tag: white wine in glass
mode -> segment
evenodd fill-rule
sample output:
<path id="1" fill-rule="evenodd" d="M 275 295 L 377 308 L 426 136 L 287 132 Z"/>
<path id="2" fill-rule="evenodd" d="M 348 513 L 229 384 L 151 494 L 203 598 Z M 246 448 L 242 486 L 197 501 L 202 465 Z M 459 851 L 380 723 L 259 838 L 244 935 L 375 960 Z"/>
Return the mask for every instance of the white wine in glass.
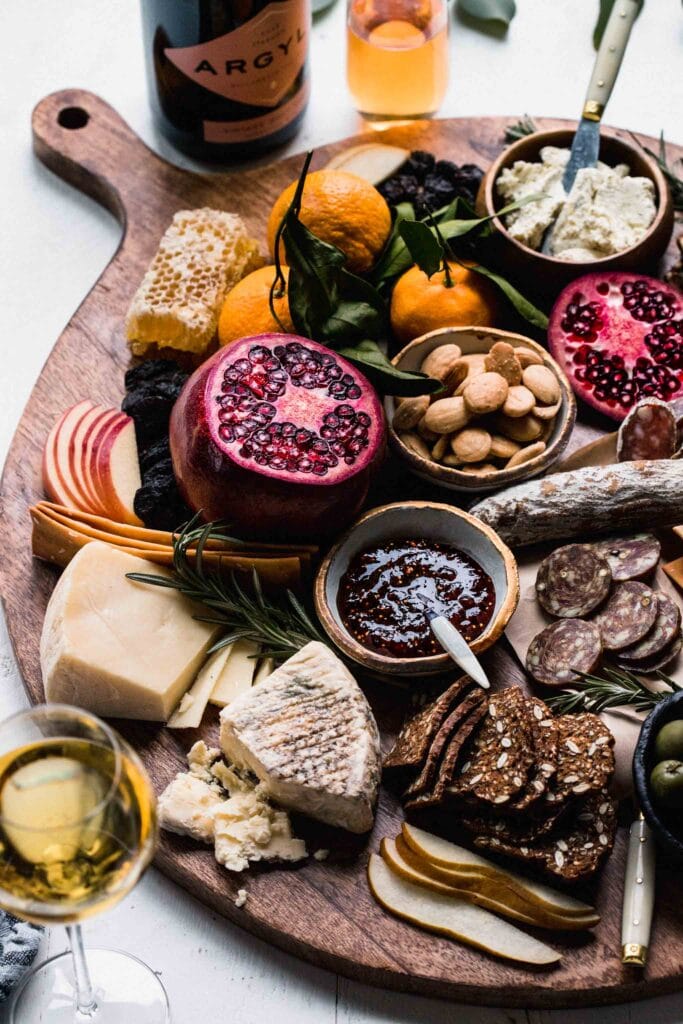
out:
<path id="1" fill-rule="evenodd" d="M 72 950 L 49 960 L 28 974 L 13 997 L 9 1024 L 163 1024 L 170 1020 L 166 994 L 157 976 L 137 959 L 122 952 L 98 949 L 85 956 L 80 921 L 113 906 L 130 892 L 153 857 L 157 835 L 155 799 L 151 783 L 136 754 L 122 738 L 106 724 L 77 708 L 53 704 L 23 712 L 0 724 L 0 906 L 19 917 L 42 925 L 65 924 Z"/>

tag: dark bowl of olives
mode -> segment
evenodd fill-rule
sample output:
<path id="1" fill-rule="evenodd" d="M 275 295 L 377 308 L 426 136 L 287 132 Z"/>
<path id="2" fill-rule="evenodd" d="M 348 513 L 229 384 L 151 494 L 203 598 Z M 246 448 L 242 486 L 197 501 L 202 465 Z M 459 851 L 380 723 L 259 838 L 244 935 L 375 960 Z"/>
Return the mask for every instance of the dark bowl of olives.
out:
<path id="1" fill-rule="evenodd" d="M 634 755 L 633 774 L 635 792 L 645 818 L 661 847 L 670 859 L 683 864 L 683 690 L 665 698 L 652 711 L 643 725 Z"/>

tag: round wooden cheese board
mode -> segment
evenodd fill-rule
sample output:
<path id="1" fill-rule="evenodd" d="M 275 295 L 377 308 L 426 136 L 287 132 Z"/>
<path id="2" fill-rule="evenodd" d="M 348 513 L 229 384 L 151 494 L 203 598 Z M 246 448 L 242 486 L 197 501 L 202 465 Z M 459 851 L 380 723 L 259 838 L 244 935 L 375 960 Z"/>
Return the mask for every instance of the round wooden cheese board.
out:
<path id="1" fill-rule="evenodd" d="M 348 849 L 348 839 L 317 829 L 314 844 L 331 848 L 327 861 L 310 860 L 296 869 L 257 871 L 234 877 L 217 865 L 209 848 L 163 833 L 155 864 L 201 901 L 261 938 L 316 964 L 371 984 L 482 1004 L 533 1007 L 577 1006 L 632 1000 L 683 988 L 683 879 L 662 866 L 658 879 L 659 897 L 649 964 L 643 972 L 620 965 L 620 925 L 626 830 L 622 827 L 614 854 L 597 882 L 583 894 L 595 901 L 603 919 L 593 933 L 557 942 L 565 952 L 560 966 L 545 972 L 512 967 L 457 943 L 423 932 L 387 914 L 371 898 L 365 876 L 368 853 L 377 850 L 381 837 L 397 834 L 403 814 L 392 795 L 383 789 L 373 834 L 356 849 Z M 206 205 L 238 212 L 261 241 L 270 205 L 283 187 L 297 176 L 302 158 L 293 156 L 262 169 L 204 176 L 180 170 L 153 154 L 106 103 L 92 94 L 71 90 L 50 95 L 37 106 L 32 120 L 36 155 L 60 177 L 102 203 L 121 222 L 122 236 L 118 251 L 60 336 L 37 381 L 15 434 L 2 478 L 2 508 L 7 542 L 0 566 L 0 579 L 10 635 L 31 701 L 43 700 L 38 651 L 44 609 L 57 577 L 55 569 L 32 559 L 28 506 L 42 497 L 40 470 L 42 447 L 49 429 L 63 409 L 85 396 L 99 403 L 120 404 L 124 372 L 129 360 L 123 334 L 123 319 L 131 297 L 175 210 Z M 474 162 L 486 166 L 502 148 L 506 118 L 434 120 L 391 130 L 381 138 L 412 148 L 427 148 L 459 163 Z M 172 731 L 158 724 L 115 722 L 142 756 L 159 793 L 184 764 L 186 751 L 197 738 L 216 741 L 218 716 L 209 714 L 200 730 Z M 374 681 L 362 681 L 380 725 L 386 750 L 410 705 L 410 691 Z M 409 497 L 448 499 L 389 461 L 370 503 Z M 499 685 L 526 682 L 512 654 L 501 644 L 484 656 L 485 668 Z M 599 436 L 609 426 L 582 413 L 570 445 L 575 448 Z M 356 138 L 319 149 L 313 166 L 321 166 Z M 238 909 L 234 903 L 238 888 L 248 889 L 247 903 Z M 555 127 L 562 122 L 539 118 L 539 127 Z M 672 158 L 683 151 L 670 146 Z"/>

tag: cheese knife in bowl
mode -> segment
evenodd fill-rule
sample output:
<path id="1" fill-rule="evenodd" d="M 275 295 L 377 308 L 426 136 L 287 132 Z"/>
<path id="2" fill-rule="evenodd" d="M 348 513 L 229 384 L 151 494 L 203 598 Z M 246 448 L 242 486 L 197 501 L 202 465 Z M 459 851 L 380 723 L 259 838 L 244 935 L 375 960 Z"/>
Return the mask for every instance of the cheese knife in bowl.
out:
<path id="1" fill-rule="evenodd" d="M 435 612 L 425 603 L 425 614 L 429 622 L 433 634 L 443 648 L 463 671 L 483 689 L 490 689 L 490 683 L 480 663 L 469 647 L 465 639 L 457 629 L 446 617 Z"/>

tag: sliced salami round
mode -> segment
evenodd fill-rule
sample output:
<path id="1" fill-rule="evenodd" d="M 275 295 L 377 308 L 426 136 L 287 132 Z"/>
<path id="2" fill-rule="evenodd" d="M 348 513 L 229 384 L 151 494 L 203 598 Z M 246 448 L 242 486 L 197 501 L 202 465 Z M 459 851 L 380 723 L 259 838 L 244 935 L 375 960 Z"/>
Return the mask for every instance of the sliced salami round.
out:
<path id="1" fill-rule="evenodd" d="M 544 685 L 557 687 L 570 685 L 578 678 L 576 672 L 590 673 L 595 669 L 601 659 L 602 647 L 600 631 L 594 623 L 575 618 L 562 620 L 549 625 L 532 640 L 527 653 L 526 662 L 527 670 L 536 681 Z"/>
<path id="2" fill-rule="evenodd" d="M 674 413 L 669 404 L 657 398 L 649 397 L 638 402 L 623 421 L 619 429 L 617 439 L 617 458 L 618 462 L 668 459 L 672 458 L 677 449 L 677 425 Z"/>
<path id="3" fill-rule="evenodd" d="M 622 582 L 647 577 L 655 568 L 661 555 L 661 544 L 651 533 L 640 533 L 627 537 L 613 537 L 594 543 L 593 548 L 608 561 L 614 582 Z"/>
<path id="4" fill-rule="evenodd" d="M 676 602 L 660 591 L 656 591 L 658 606 L 657 616 L 651 629 L 642 640 L 630 647 L 623 649 L 620 653 L 620 658 L 636 662 L 648 659 L 661 653 L 669 646 L 680 633 L 681 619 L 680 610 Z"/>
<path id="5" fill-rule="evenodd" d="M 619 656 L 617 663 L 620 667 L 637 674 L 652 674 L 670 664 L 679 654 L 683 646 L 683 638 L 679 633 L 670 645 L 650 658 L 637 661 L 631 661 Z"/>
<path id="6" fill-rule="evenodd" d="M 576 618 L 586 615 L 598 607 L 609 594 L 612 576 L 608 561 L 590 545 L 572 544 L 558 548 L 542 561 L 536 578 L 536 591 L 539 602 L 549 614 L 563 618 Z"/>
<path id="7" fill-rule="evenodd" d="M 609 650 L 619 651 L 636 643 L 645 637 L 652 627 L 657 617 L 658 601 L 655 592 L 639 581 L 628 581 L 617 585 L 613 590 L 606 604 L 594 617 L 592 621 L 598 628 L 601 634 L 603 646 Z"/>

